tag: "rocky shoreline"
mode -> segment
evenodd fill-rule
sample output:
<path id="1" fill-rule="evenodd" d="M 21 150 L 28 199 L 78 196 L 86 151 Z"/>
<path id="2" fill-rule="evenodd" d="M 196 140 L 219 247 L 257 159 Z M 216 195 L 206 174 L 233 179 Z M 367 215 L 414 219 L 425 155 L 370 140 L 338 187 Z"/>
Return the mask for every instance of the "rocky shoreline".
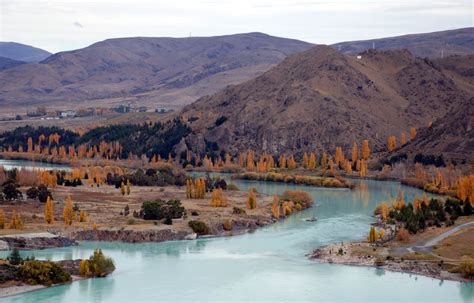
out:
<path id="1" fill-rule="evenodd" d="M 354 266 L 364 266 L 378 268 L 396 272 L 416 274 L 441 280 L 448 280 L 462 282 L 473 282 L 473 280 L 464 278 L 459 274 L 450 272 L 444 269 L 439 262 L 431 262 L 419 260 L 408 260 L 401 257 L 389 257 L 382 258 L 371 253 L 377 250 L 381 250 L 384 248 L 376 248 L 365 242 L 352 242 L 350 243 L 330 244 L 330 245 L 319 247 L 306 256 L 310 259 L 321 263 L 336 264 Z"/>
<path id="2" fill-rule="evenodd" d="M 22 250 L 32 250 L 52 248 L 63 247 L 78 245 L 78 244 L 75 240 L 68 237 L 57 235 L 47 232 L 40 233 L 35 233 L 17 234 L 1 236 L 0 239 L 0 250 L 10 250 L 16 248 Z"/>
<path id="3" fill-rule="evenodd" d="M 59 284 L 55 284 L 51 286 L 39 285 L 33 285 L 27 284 L 20 281 L 12 280 L 8 282 L 1 285 L 0 290 L 0 298 L 8 297 L 38 290 L 57 286 L 64 285 L 64 283 Z M 64 269 L 64 270 L 70 274 L 72 279 L 69 283 L 80 280 L 87 279 L 89 278 L 85 277 L 79 275 L 79 263 L 81 262 L 80 258 L 75 260 L 67 260 L 57 261 L 56 263 L 60 264 Z"/>

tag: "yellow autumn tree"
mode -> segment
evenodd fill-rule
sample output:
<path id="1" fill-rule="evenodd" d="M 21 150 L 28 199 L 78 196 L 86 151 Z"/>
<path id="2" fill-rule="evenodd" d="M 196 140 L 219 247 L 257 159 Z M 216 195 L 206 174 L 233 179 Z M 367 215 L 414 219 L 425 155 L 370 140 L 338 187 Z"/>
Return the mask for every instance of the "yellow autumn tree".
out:
<path id="1" fill-rule="evenodd" d="M 325 170 L 327 169 L 328 161 L 328 156 L 326 152 L 325 151 L 322 155 L 321 162 L 321 169 Z"/>
<path id="2" fill-rule="evenodd" d="M 123 181 L 121 183 L 121 194 L 124 196 L 126 192 L 125 185 Z"/>
<path id="3" fill-rule="evenodd" d="M 17 214 L 16 210 L 13 210 L 12 215 L 12 217 L 9 226 L 10 229 L 23 229 L 23 225 L 24 226 L 19 214 Z"/>
<path id="4" fill-rule="evenodd" d="M 369 141 L 367 140 L 363 140 L 362 143 L 362 157 L 365 161 L 366 160 L 369 158 L 370 154 L 371 150 L 370 152 Z"/>
<path id="5" fill-rule="evenodd" d="M 4 229 L 5 227 L 5 214 L 3 210 L 4 209 L 0 209 L 0 229 Z"/>
<path id="6" fill-rule="evenodd" d="M 47 200 L 45 206 L 44 214 L 45 222 L 48 224 L 52 224 L 54 221 L 54 206 L 52 198 L 49 196 L 48 195 Z"/>
<path id="7" fill-rule="evenodd" d="M 90 275 L 90 271 L 89 264 L 88 260 L 84 259 L 83 258 L 80 262 L 79 267 L 79 274 L 82 276 L 86 277 Z"/>
<path id="8" fill-rule="evenodd" d="M 227 200 L 224 194 L 222 189 L 218 188 L 217 188 L 213 190 L 211 194 L 210 206 L 215 207 L 226 207 L 227 205 Z"/>
<path id="9" fill-rule="evenodd" d="M 127 179 L 126 188 L 127 195 L 130 195 L 131 191 L 131 185 L 129 179 Z"/>
<path id="10" fill-rule="evenodd" d="M 302 163 L 302 167 L 306 169 L 307 167 L 308 169 L 308 165 L 309 161 L 307 153 L 305 152 L 303 155 Z"/>
<path id="11" fill-rule="evenodd" d="M 356 163 L 356 161 L 357 161 L 359 157 L 358 152 L 358 147 L 356 143 L 354 142 L 352 149 L 351 156 L 352 163 Z"/>
<path id="12" fill-rule="evenodd" d="M 334 159 L 335 164 L 339 167 L 341 167 L 341 163 L 343 162 L 344 158 L 342 147 L 336 147 Z"/>
<path id="13" fill-rule="evenodd" d="M 278 196 L 275 195 L 273 198 L 272 209 L 272 216 L 276 219 L 280 219 L 280 207 L 279 200 Z"/>
<path id="14" fill-rule="evenodd" d="M 360 168 L 359 169 L 359 175 L 361 178 L 366 177 L 367 173 L 367 165 L 364 159 L 363 159 L 359 161 L 358 160 Z"/>
<path id="15" fill-rule="evenodd" d="M 281 156 L 280 154 L 279 163 L 279 167 L 282 168 L 286 168 L 287 162 L 286 157 L 283 153 Z"/>
<path id="16" fill-rule="evenodd" d="M 406 141 L 406 136 L 405 132 L 402 132 L 400 136 L 400 146 L 402 146 L 406 144 L 407 140 Z"/>
<path id="17" fill-rule="evenodd" d="M 80 213 L 79 218 L 79 222 L 86 222 L 87 220 L 87 213 L 83 210 L 81 210 Z"/>
<path id="18" fill-rule="evenodd" d="M 63 210 L 63 220 L 65 225 L 72 225 L 73 220 L 74 216 L 73 205 L 72 199 L 70 195 L 68 195 L 66 199 L 66 204 Z"/>
<path id="19" fill-rule="evenodd" d="M 403 192 L 400 190 L 399 189 L 396 201 L 394 203 L 393 208 L 400 210 L 405 205 Z"/>
<path id="20" fill-rule="evenodd" d="M 412 127 L 410 129 L 410 139 L 412 142 L 415 138 L 417 134 L 416 128 Z"/>
<path id="21" fill-rule="evenodd" d="M 254 191 L 251 189 L 249 191 L 246 203 L 246 207 L 249 209 L 253 209 L 257 208 L 257 203 Z"/>
<path id="22" fill-rule="evenodd" d="M 311 170 L 314 170 L 316 167 L 316 156 L 314 152 L 311 152 L 309 158 L 308 164 L 308 168 Z"/>
<path id="23" fill-rule="evenodd" d="M 397 145 L 396 141 L 396 137 L 394 136 L 389 136 L 387 142 L 387 146 L 388 152 L 392 152 L 394 149 L 395 151 L 395 149 Z"/>
<path id="24" fill-rule="evenodd" d="M 287 165 L 288 169 L 295 169 L 297 166 L 297 164 L 295 160 L 293 155 L 290 155 L 287 160 Z"/>
<path id="25" fill-rule="evenodd" d="M 371 226 L 368 238 L 369 242 L 371 242 L 372 243 L 377 241 L 378 237 L 377 231 L 376 230 L 374 226 Z"/>

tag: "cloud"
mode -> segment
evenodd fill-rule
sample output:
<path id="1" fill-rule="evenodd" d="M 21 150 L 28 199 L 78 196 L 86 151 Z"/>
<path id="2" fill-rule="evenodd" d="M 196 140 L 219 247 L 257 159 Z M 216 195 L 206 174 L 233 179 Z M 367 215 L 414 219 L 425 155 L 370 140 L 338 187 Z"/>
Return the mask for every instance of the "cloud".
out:
<path id="1" fill-rule="evenodd" d="M 80 23 L 76 21 L 76 22 L 73 23 L 74 26 L 79 28 L 83 28 L 84 26 Z"/>

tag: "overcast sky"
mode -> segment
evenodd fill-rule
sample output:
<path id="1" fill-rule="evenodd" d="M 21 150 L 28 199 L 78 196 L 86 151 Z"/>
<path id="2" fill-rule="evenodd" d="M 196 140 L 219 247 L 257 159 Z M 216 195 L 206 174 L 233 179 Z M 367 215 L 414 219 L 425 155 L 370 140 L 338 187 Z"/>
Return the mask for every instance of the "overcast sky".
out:
<path id="1" fill-rule="evenodd" d="M 468 27 L 472 27 L 474 11 L 473 0 L 347 0 L 260 0 L 256 1 L 246 0 L 104 0 L 0 0 L 0 41 L 13 41 L 27 44 L 42 48 L 52 52 L 81 48 L 108 38 L 133 36 L 174 37 L 199 36 L 208 36 L 258 31 L 277 36 L 295 38 L 314 43 L 327 44 L 350 40 L 357 40 Z"/>

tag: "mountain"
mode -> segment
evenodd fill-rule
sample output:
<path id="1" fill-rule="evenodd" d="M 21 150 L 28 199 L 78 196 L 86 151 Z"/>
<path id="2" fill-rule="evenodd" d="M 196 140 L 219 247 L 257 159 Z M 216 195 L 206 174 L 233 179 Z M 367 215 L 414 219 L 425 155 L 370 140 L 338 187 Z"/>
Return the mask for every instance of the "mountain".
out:
<path id="1" fill-rule="evenodd" d="M 465 105 L 458 107 L 451 111 L 445 116 L 435 121 L 430 127 L 426 127 L 419 129 L 415 140 L 401 149 L 399 153 L 409 153 L 413 155 L 418 153 L 432 155 L 438 155 L 443 154 L 446 158 L 466 160 L 473 162 L 474 158 L 474 98 L 468 99 Z"/>
<path id="2" fill-rule="evenodd" d="M 445 56 L 474 54 L 474 27 L 466 28 L 428 33 L 406 35 L 387 38 L 357 41 L 341 42 L 331 46 L 346 54 L 357 54 L 372 48 L 374 43 L 377 50 L 402 49 L 407 49 L 416 56 L 434 58 Z"/>
<path id="3" fill-rule="evenodd" d="M 343 54 L 328 46 L 319 45 L 301 53 L 293 55 L 257 78 L 235 86 L 230 86 L 211 96 L 204 97 L 184 108 L 181 115 L 190 122 L 193 133 L 187 139 L 187 147 L 201 151 L 207 146 L 215 146 L 233 153 L 249 149 L 277 154 L 291 151 L 300 153 L 313 150 L 334 152 L 336 146 L 340 145 L 347 153 L 354 142 L 369 138 L 372 151 L 383 150 L 388 136 L 393 135 L 399 136 L 402 131 L 408 132 L 411 126 L 419 127 L 442 117 L 474 96 L 474 88 L 464 83 L 458 84 L 459 79 L 445 73 L 439 64 L 413 56 L 408 50 L 369 51 L 359 59 Z"/>
<path id="4" fill-rule="evenodd" d="M 9 58 L 4 57 L 0 57 L 0 71 L 3 70 L 7 69 L 23 64 L 27 63 L 26 62 L 14 60 Z"/>
<path id="5" fill-rule="evenodd" d="M 18 61 L 29 62 L 38 62 L 43 60 L 52 54 L 41 49 L 31 46 L 13 42 L 0 42 L 0 57 L 4 57 Z"/>
<path id="6" fill-rule="evenodd" d="M 141 105 L 155 106 L 159 104 L 178 106 L 189 103 L 204 95 L 213 93 L 229 84 L 235 84 L 251 78 L 265 71 L 282 60 L 288 55 L 308 49 L 313 45 L 300 41 L 275 37 L 259 33 L 249 33 L 226 36 L 177 38 L 125 38 L 105 40 L 82 49 L 54 54 L 38 64 L 28 64 L 0 72 L 0 104 L 17 105 L 57 102 L 69 103 L 73 107 L 72 101 L 95 100 L 94 104 L 110 102 L 139 101 Z"/>

